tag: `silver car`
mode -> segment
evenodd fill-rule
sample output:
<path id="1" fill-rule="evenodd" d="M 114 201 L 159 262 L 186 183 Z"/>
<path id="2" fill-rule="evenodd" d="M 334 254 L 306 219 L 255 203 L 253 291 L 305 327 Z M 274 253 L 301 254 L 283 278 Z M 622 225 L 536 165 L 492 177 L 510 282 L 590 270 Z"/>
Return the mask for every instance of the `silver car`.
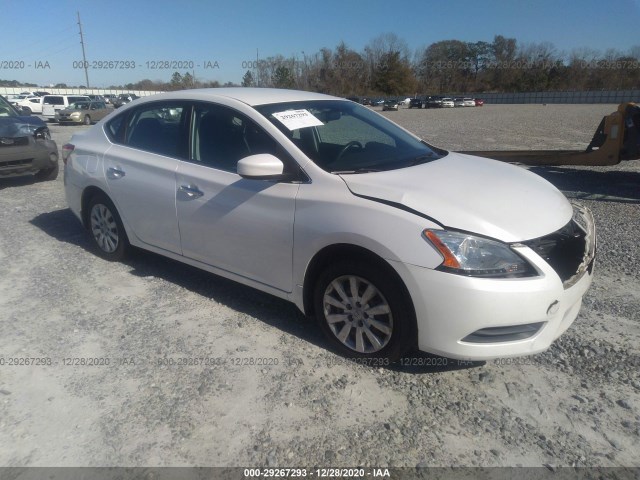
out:
<path id="1" fill-rule="evenodd" d="M 103 101 L 80 101 L 73 103 L 64 109 L 55 111 L 55 118 L 60 124 L 67 123 L 82 123 L 86 125 L 89 125 L 102 119 L 112 112 Z"/>

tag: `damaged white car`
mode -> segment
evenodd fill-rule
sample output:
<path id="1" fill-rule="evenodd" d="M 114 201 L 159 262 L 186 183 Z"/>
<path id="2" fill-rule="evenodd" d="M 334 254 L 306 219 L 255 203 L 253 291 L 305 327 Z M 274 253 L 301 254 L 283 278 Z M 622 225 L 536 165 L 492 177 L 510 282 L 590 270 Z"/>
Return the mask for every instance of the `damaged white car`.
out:
<path id="1" fill-rule="evenodd" d="M 335 347 L 347 356 L 396 359 L 411 348 L 455 358 L 474 360 L 531 354 L 545 350 L 575 319 L 592 280 L 596 241 L 593 218 L 586 208 L 572 204 L 546 180 L 519 167 L 438 149 L 369 109 L 349 101 L 325 95 L 287 90 L 238 88 L 181 91 L 144 98 L 123 107 L 89 130 L 75 135 L 63 149 L 66 196 L 72 210 L 88 230 L 99 254 L 108 259 L 121 259 L 132 245 L 193 265 L 291 301 L 307 314 L 314 316 Z"/>

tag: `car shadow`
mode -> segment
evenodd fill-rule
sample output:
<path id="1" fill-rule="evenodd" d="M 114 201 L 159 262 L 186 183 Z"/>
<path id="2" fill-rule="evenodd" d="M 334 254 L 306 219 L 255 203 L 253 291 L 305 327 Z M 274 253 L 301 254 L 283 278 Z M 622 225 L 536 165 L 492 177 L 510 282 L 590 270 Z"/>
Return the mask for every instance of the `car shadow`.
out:
<path id="1" fill-rule="evenodd" d="M 326 339 L 314 321 L 300 312 L 295 304 L 225 278 L 151 252 L 135 248 L 129 258 L 122 262 L 131 268 L 130 274 L 141 277 L 153 277 L 165 280 L 237 311 L 251 316 L 271 326 L 336 355 L 337 359 L 327 359 L 327 365 L 346 362 Z M 58 241 L 77 246 L 95 256 L 93 245 L 87 232 L 83 229 L 75 215 L 68 208 L 40 214 L 33 218 L 30 223 Z M 486 362 L 462 362 L 420 352 L 412 352 L 398 362 L 388 365 L 381 361 L 353 362 L 376 368 L 384 367 L 390 370 L 414 374 L 421 373 L 435 373 L 481 366 Z"/>
<path id="2" fill-rule="evenodd" d="M 568 167 L 531 167 L 530 171 L 540 175 L 566 194 L 573 198 L 597 201 L 604 201 L 622 203 L 640 203 L 640 172 L 613 170 L 605 171 L 585 170 Z"/>
<path id="3" fill-rule="evenodd" d="M 27 174 L 26 175 L 16 176 L 14 177 L 0 178 L 0 191 L 9 188 L 21 187 L 29 185 L 36 183 L 35 175 Z"/>

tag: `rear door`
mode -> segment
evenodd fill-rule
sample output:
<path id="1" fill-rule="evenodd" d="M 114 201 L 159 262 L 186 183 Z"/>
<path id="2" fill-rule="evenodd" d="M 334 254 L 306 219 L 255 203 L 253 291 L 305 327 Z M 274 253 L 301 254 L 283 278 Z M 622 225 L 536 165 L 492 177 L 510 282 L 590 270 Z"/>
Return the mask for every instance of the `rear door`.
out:
<path id="1" fill-rule="evenodd" d="M 107 124 L 107 131 L 114 143 L 104 155 L 104 172 L 111 197 L 126 223 L 130 226 L 138 240 L 146 244 L 175 253 L 181 253 L 179 232 L 175 206 L 176 187 L 175 174 L 180 158 L 186 158 L 188 139 L 188 130 L 185 124 L 188 116 L 184 102 L 169 101 L 146 104 L 123 115 L 118 116 Z"/>
<path id="2" fill-rule="evenodd" d="M 55 111 L 62 109 L 66 107 L 65 103 L 65 99 L 63 95 L 48 95 L 43 98 L 43 102 L 42 115 L 48 118 L 55 118 Z"/>
<path id="3" fill-rule="evenodd" d="M 111 112 L 108 110 L 104 102 L 92 102 L 90 108 L 91 112 L 90 113 L 92 121 L 99 121 Z"/>

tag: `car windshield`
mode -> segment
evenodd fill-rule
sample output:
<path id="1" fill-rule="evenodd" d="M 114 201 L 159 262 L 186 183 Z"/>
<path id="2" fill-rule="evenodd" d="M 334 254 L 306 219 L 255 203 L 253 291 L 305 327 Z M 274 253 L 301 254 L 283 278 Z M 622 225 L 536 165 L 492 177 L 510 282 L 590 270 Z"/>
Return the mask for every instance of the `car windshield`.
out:
<path id="1" fill-rule="evenodd" d="M 0 117 L 14 117 L 18 116 L 18 114 L 15 110 L 4 98 L 0 96 Z"/>
<path id="2" fill-rule="evenodd" d="M 366 108 L 352 102 L 340 100 L 318 100 L 264 105 L 254 107 L 281 131 L 303 152 L 320 167 L 331 173 L 362 173 L 403 168 L 439 159 L 448 153 L 417 139 L 386 119 Z"/>
<path id="3" fill-rule="evenodd" d="M 69 107 L 70 109 L 81 110 L 88 110 L 89 108 L 89 102 L 74 102 L 76 103 L 72 103 Z"/>

